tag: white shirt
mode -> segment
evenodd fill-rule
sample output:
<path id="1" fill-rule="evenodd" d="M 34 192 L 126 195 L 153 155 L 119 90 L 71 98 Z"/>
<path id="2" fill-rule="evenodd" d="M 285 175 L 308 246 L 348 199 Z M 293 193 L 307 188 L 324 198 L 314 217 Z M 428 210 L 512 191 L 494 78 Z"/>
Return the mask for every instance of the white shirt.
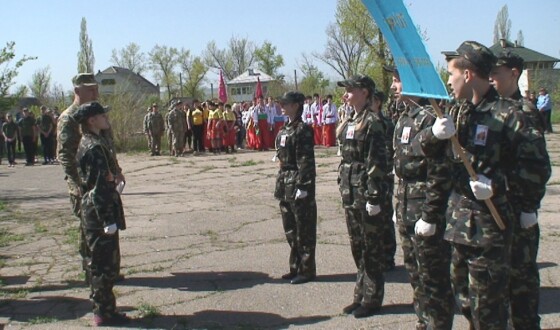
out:
<path id="1" fill-rule="evenodd" d="M 322 119 L 320 115 L 321 113 L 321 108 L 318 102 L 314 102 L 311 106 L 312 121 L 312 123 L 320 125 L 322 124 Z"/>
<path id="2" fill-rule="evenodd" d="M 311 105 L 307 103 L 303 106 L 302 118 L 303 122 L 310 125 L 313 124 L 313 118 L 311 110 Z"/>
<path id="3" fill-rule="evenodd" d="M 332 103 L 328 103 L 323 106 L 322 123 L 327 124 L 336 124 L 338 120 L 338 112 L 336 106 Z"/>

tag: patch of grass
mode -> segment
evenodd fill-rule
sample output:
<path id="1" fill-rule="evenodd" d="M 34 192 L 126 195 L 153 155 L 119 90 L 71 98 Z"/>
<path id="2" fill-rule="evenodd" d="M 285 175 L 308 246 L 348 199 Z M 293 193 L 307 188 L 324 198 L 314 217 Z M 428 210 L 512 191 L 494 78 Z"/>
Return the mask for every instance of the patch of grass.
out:
<path id="1" fill-rule="evenodd" d="M 171 156 L 169 159 L 169 160 L 171 163 L 172 164 L 179 164 L 180 162 L 178 158 L 178 157 Z"/>
<path id="2" fill-rule="evenodd" d="M 0 296 L 1 298 L 10 299 L 21 299 L 25 298 L 29 294 L 29 290 L 16 290 L 18 291 L 10 290 L 0 290 Z"/>
<path id="3" fill-rule="evenodd" d="M 239 163 L 234 163 L 230 164 L 230 167 L 239 167 L 250 166 L 254 166 L 260 164 L 264 164 L 264 161 L 261 160 L 261 161 L 247 160 L 247 161 Z"/>
<path id="4" fill-rule="evenodd" d="M 213 165 L 209 165 L 201 167 L 201 168 L 199 172 L 200 173 L 202 173 L 216 169 L 217 167 Z"/>
<path id="5" fill-rule="evenodd" d="M 67 245 L 68 244 L 72 245 L 78 248 L 79 242 L 79 237 L 80 235 L 79 228 L 75 227 L 70 227 L 72 228 L 68 228 L 65 232 L 66 240 L 64 241 Z"/>
<path id="6" fill-rule="evenodd" d="M 4 247 L 9 245 L 12 242 L 21 241 L 24 239 L 23 235 L 10 233 L 7 229 L 3 228 L 1 229 L 0 230 L 0 247 Z"/>
<path id="7" fill-rule="evenodd" d="M 228 158 L 228 162 L 231 163 L 236 163 L 237 161 L 237 157 L 230 157 L 232 158 Z"/>
<path id="8" fill-rule="evenodd" d="M 551 186 L 556 185 L 560 185 L 560 181 L 558 180 L 553 180 L 555 181 L 550 181 L 546 184 Z"/>
<path id="9" fill-rule="evenodd" d="M 332 164 L 325 163 L 321 163 L 316 166 L 320 168 L 324 167 L 328 167 Z"/>
<path id="10" fill-rule="evenodd" d="M 164 270 L 164 267 L 160 265 L 156 266 L 155 265 L 152 269 L 152 272 L 159 272 Z"/>
<path id="11" fill-rule="evenodd" d="M 2 201 L 0 201 L 0 211 L 4 211 L 6 207 L 4 202 Z"/>
<path id="12" fill-rule="evenodd" d="M 206 231 L 201 233 L 201 235 L 209 237 L 210 241 L 214 242 L 217 241 L 219 236 L 218 233 L 212 230 L 208 230 Z"/>
<path id="13" fill-rule="evenodd" d="M 34 223 L 34 227 L 35 233 L 46 233 L 48 231 L 46 226 L 42 225 L 39 221 L 35 221 Z"/>
<path id="14" fill-rule="evenodd" d="M 142 318 L 153 318 L 158 316 L 161 314 L 159 310 L 156 306 L 143 302 L 137 308 Z"/>
<path id="15" fill-rule="evenodd" d="M 37 324 L 53 323 L 58 321 L 58 319 L 54 317 L 43 316 L 39 316 L 29 320 L 29 323 L 34 325 Z"/>

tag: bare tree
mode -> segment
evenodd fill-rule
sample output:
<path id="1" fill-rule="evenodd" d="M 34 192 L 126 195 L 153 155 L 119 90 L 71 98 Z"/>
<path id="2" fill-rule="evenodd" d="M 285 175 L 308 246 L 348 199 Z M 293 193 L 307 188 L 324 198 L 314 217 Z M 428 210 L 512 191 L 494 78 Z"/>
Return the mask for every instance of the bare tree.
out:
<path id="1" fill-rule="evenodd" d="M 307 95 L 312 95 L 310 94 L 317 93 L 324 94 L 324 90 L 329 84 L 329 80 L 325 79 L 324 75 L 313 62 L 309 56 L 303 53 L 301 59 L 301 64 L 299 64 L 299 68 L 303 75 L 299 84 L 299 91 Z"/>
<path id="2" fill-rule="evenodd" d="M 32 96 L 36 98 L 43 104 L 47 103 L 50 89 L 51 87 L 51 74 L 50 69 L 47 65 L 47 67 L 40 69 L 36 70 L 32 75 L 31 81 L 28 85 L 30 91 Z"/>
<path id="3" fill-rule="evenodd" d="M 183 91 L 188 95 L 200 99 L 204 97 L 204 93 L 201 89 L 201 84 L 204 80 L 209 68 L 204 64 L 203 60 L 199 57 L 195 57 L 191 55 L 189 50 L 185 50 L 181 49 L 178 60 L 180 68 L 185 80 L 183 87 Z"/>
<path id="4" fill-rule="evenodd" d="M 494 27 L 494 31 L 493 44 L 498 43 L 500 39 L 510 40 L 511 25 L 511 21 L 509 18 L 508 7 L 506 3 L 501 9 L 498 13 L 497 16 Z"/>
<path id="5" fill-rule="evenodd" d="M 520 46 L 524 46 L 524 36 L 522 30 L 519 30 L 517 36 L 517 45 Z"/>
<path id="6" fill-rule="evenodd" d="M 149 53 L 150 63 L 150 68 L 153 72 L 156 79 L 161 85 L 167 87 L 168 99 L 173 98 L 173 93 L 176 89 L 178 85 L 178 78 L 175 69 L 178 63 L 179 52 L 176 48 L 156 45 Z"/>
<path id="7" fill-rule="evenodd" d="M 87 23 L 85 17 L 82 17 L 81 23 L 79 41 L 80 39 L 80 50 L 78 53 L 78 73 L 85 72 L 93 73 L 95 59 L 92 46 L 92 41 L 89 37 L 87 33 Z"/>
<path id="8" fill-rule="evenodd" d="M 253 43 L 246 38 L 239 38 L 232 36 L 226 49 L 218 49 L 214 41 L 209 42 L 204 57 L 204 61 L 207 66 L 223 72 L 224 76 L 227 80 L 231 80 L 251 67 L 255 59 L 254 54 L 256 49 Z"/>
<path id="9" fill-rule="evenodd" d="M 118 51 L 115 49 L 112 50 L 111 62 L 117 66 L 125 68 L 130 70 L 138 74 L 142 74 L 147 68 L 147 63 L 145 54 L 140 50 L 140 46 L 132 41 L 126 46 Z"/>

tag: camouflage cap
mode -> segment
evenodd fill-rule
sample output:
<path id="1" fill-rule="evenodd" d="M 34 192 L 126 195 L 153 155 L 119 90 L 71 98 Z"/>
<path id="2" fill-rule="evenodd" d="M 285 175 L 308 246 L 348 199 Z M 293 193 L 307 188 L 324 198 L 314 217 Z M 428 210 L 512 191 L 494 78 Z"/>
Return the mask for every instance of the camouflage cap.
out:
<path id="1" fill-rule="evenodd" d="M 78 122 L 81 123 L 85 122 L 87 119 L 96 115 L 105 113 L 110 109 L 107 107 L 103 107 L 100 103 L 96 102 L 89 102 L 91 103 L 86 103 L 80 106 L 73 116 L 73 119 Z"/>
<path id="2" fill-rule="evenodd" d="M 478 68 L 482 73 L 489 74 L 496 63 L 497 59 L 495 55 L 485 46 L 475 41 L 464 41 L 459 47 L 456 51 L 446 51 L 442 52 L 446 57 L 447 59 L 459 57 L 462 57 L 466 59 Z"/>
<path id="3" fill-rule="evenodd" d="M 361 75 L 354 75 L 347 79 L 346 80 L 337 82 L 337 85 L 340 87 L 367 88 L 370 93 L 372 96 L 375 91 L 375 82 L 368 76 L 360 74 Z"/>
<path id="4" fill-rule="evenodd" d="M 519 72 L 523 71 L 524 64 L 524 60 L 518 55 L 509 50 L 506 50 L 499 54 L 497 59 L 496 66 L 506 66 L 510 68 L 515 68 L 519 70 Z"/>
<path id="5" fill-rule="evenodd" d="M 75 87 L 84 86 L 92 86 L 97 85 L 97 81 L 96 81 L 93 73 L 79 73 L 79 74 L 75 76 L 72 80 L 73 84 Z"/>
<path id="6" fill-rule="evenodd" d="M 304 94 L 298 92 L 290 91 L 292 92 L 287 92 L 282 95 L 279 99 L 278 102 L 281 104 L 293 104 L 295 103 L 302 104 L 305 102 L 305 98 Z"/>

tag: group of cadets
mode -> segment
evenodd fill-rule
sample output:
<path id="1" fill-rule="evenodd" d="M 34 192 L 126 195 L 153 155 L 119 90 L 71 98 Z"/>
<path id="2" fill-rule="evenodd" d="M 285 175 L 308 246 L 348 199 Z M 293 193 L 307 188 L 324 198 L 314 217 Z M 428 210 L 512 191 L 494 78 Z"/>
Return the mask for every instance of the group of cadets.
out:
<path id="1" fill-rule="evenodd" d="M 280 170 L 276 182 L 275 196 L 279 201 L 286 237 L 290 246 L 289 272 L 282 277 L 297 285 L 315 279 L 316 207 L 313 145 L 320 140 L 330 142 L 333 118 L 341 119 L 335 130 L 341 157 L 338 182 L 357 273 L 353 302 L 342 310 L 359 318 L 374 315 L 382 306 L 384 291 L 384 272 L 394 268 L 394 221 L 400 238 L 405 265 L 413 291 L 413 305 L 417 316 L 416 329 L 452 329 L 456 304 L 473 329 L 541 329 L 538 312 L 540 283 L 536 259 L 539 239 L 538 210 L 551 174 L 551 167 L 544 137 L 545 128 L 534 104 L 522 97 L 518 87 L 518 80 L 523 70 L 523 59 L 507 50 L 497 56 L 483 45 L 474 41 L 464 41 L 456 51 L 445 52 L 452 101 L 430 100 L 403 94 L 403 82 L 396 67 L 384 67 L 393 76 L 391 88 L 394 98 L 386 118 L 380 110 L 386 96 L 377 91 L 372 79 L 361 74 L 337 83 L 345 88 L 344 103 L 338 110 L 330 106 L 332 98 L 322 105 L 317 94 L 312 101 L 298 93 L 286 93 L 281 100 L 282 111 L 289 115 L 289 121 L 276 136 L 276 147 Z M 438 117 L 437 107 L 445 106 L 447 114 Z M 392 209 L 393 185 L 396 187 L 394 213 Z M 257 117 L 260 124 L 260 107 Z"/>

